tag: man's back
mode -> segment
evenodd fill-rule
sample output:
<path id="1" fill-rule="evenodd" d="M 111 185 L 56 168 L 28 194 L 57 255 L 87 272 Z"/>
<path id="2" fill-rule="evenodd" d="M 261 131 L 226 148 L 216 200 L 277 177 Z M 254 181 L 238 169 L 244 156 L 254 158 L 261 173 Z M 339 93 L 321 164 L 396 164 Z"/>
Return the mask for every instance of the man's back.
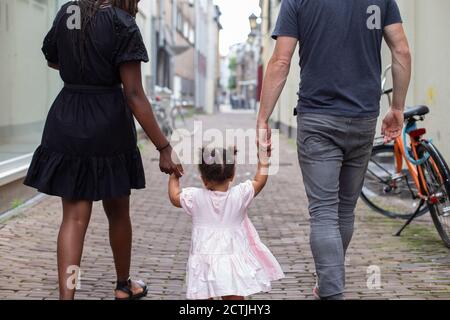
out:
<path id="1" fill-rule="evenodd" d="M 283 0 L 280 15 L 273 35 L 275 39 L 279 36 L 296 37 L 300 42 L 300 54 L 301 80 L 298 109 L 299 113 L 324 113 L 332 115 L 351 117 L 371 117 L 379 115 L 381 59 L 381 47 L 384 28 L 388 25 L 402 22 L 397 5 L 394 0 Z"/>

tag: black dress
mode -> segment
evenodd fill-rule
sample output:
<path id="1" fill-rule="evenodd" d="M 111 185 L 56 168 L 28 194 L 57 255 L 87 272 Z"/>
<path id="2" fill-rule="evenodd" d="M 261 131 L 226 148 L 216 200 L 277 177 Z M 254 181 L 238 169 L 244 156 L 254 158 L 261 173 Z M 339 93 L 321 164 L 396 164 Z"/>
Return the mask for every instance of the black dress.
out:
<path id="1" fill-rule="evenodd" d="M 61 78 L 66 84 L 57 97 L 48 114 L 41 145 L 35 153 L 24 183 L 44 193 L 68 199 L 97 201 L 130 195 L 131 189 L 145 189 L 145 179 L 141 156 L 137 144 L 136 130 L 133 116 L 127 105 L 121 85 L 119 67 L 123 62 L 136 61 L 148 62 L 147 52 L 134 18 L 124 11 L 113 7 L 101 8 L 96 14 L 90 30 L 86 34 L 85 61 L 82 68 L 79 46 L 79 30 L 70 30 L 67 26 L 67 19 L 71 16 L 67 12 L 68 3 L 61 8 L 50 31 L 44 40 L 43 53 L 48 61 L 59 65 Z"/>

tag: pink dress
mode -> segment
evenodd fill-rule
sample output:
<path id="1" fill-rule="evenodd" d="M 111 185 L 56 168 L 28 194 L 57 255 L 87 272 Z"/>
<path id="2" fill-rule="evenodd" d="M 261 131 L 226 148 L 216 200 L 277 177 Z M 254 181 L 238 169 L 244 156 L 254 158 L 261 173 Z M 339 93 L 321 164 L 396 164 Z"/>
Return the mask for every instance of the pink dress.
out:
<path id="1" fill-rule="evenodd" d="M 247 215 L 247 210 L 254 197 L 255 192 L 251 180 L 231 188 L 228 192 L 215 192 L 198 188 L 184 188 L 181 195 L 181 203 L 185 212 L 192 217 L 193 223 L 191 249 L 187 267 L 187 299 L 206 299 L 230 295 L 247 296 L 257 293 L 271 291 L 271 281 L 279 280 L 285 276 L 278 262 L 265 245 L 261 242 L 256 230 Z"/>

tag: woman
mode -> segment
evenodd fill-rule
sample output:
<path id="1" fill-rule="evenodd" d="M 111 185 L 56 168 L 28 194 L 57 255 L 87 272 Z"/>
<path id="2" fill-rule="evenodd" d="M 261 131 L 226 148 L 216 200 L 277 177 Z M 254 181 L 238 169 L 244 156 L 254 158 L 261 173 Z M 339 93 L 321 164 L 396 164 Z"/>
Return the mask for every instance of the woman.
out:
<path id="1" fill-rule="evenodd" d="M 117 275 L 116 299 L 137 299 L 147 295 L 147 287 L 143 282 L 130 280 L 130 271 L 132 231 L 129 213 L 129 198 L 131 189 L 141 189 L 146 186 L 142 162 L 138 148 L 133 114 L 160 153 L 160 170 L 168 174 L 182 175 L 182 168 L 172 161 L 172 147 L 160 130 L 144 92 L 141 81 L 141 62 L 148 62 L 147 52 L 135 20 L 139 0 L 80 0 L 64 5 L 60 10 L 50 31 L 44 40 L 43 51 L 49 66 L 58 70 L 65 84 L 49 112 L 41 144 L 35 154 L 26 179 L 25 184 L 47 194 L 62 197 L 63 219 L 58 238 L 58 266 L 60 299 L 73 299 L 76 291 L 71 287 L 70 269 L 80 266 L 84 240 L 91 214 L 93 201 L 102 200 L 109 222 L 111 243 Z M 70 28 L 73 18 L 73 5 L 79 6 L 81 14 L 81 28 Z"/>

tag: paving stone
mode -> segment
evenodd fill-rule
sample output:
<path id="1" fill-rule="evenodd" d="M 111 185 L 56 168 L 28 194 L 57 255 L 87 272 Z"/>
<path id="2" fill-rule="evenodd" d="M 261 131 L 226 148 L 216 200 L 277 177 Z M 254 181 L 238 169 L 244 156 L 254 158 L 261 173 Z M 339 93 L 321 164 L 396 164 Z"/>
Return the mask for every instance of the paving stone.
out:
<path id="1" fill-rule="evenodd" d="M 436 233 L 428 215 L 413 223 L 400 239 L 391 234 L 401 226 L 402 221 L 393 221 L 375 213 L 360 202 L 357 209 L 356 229 L 347 260 L 347 299 L 450 299 L 450 251 L 444 247 Z M 145 279 L 151 287 L 148 299 L 183 299 L 185 295 L 185 272 L 190 243 L 190 220 L 182 211 L 171 207 L 167 198 L 167 177 L 159 173 L 154 147 L 144 141 L 142 151 L 147 180 L 147 189 L 133 192 L 131 199 L 131 208 L 134 231 L 132 270 L 133 277 Z M 251 206 L 249 213 L 262 239 L 278 259 L 286 273 L 286 278 L 273 284 L 272 292 L 255 295 L 251 299 L 313 299 L 312 294 L 314 265 L 309 246 L 309 219 L 304 189 L 293 143 L 282 137 L 280 147 L 280 160 L 291 165 L 281 167 L 277 176 L 270 177 L 267 187 Z M 56 240 L 61 219 L 61 204 L 59 198 L 45 197 L 38 203 L 24 209 L 21 215 L 0 225 L 0 299 L 57 299 Z M 82 288 L 77 294 L 77 299 L 112 299 L 115 278 L 114 265 L 109 245 L 107 221 L 100 203 L 95 203 L 91 222 L 86 239 L 82 268 Z M 218 115 L 196 117 L 204 122 L 204 128 L 254 128 L 255 117 L 251 115 Z M 381 270 L 381 290 L 371 290 L 367 288 L 367 267 L 377 265 Z M 201 186 L 195 166 L 186 166 L 186 175 L 182 180 L 182 186 Z M 249 179 L 255 170 L 253 166 L 238 166 L 237 183 Z"/>

